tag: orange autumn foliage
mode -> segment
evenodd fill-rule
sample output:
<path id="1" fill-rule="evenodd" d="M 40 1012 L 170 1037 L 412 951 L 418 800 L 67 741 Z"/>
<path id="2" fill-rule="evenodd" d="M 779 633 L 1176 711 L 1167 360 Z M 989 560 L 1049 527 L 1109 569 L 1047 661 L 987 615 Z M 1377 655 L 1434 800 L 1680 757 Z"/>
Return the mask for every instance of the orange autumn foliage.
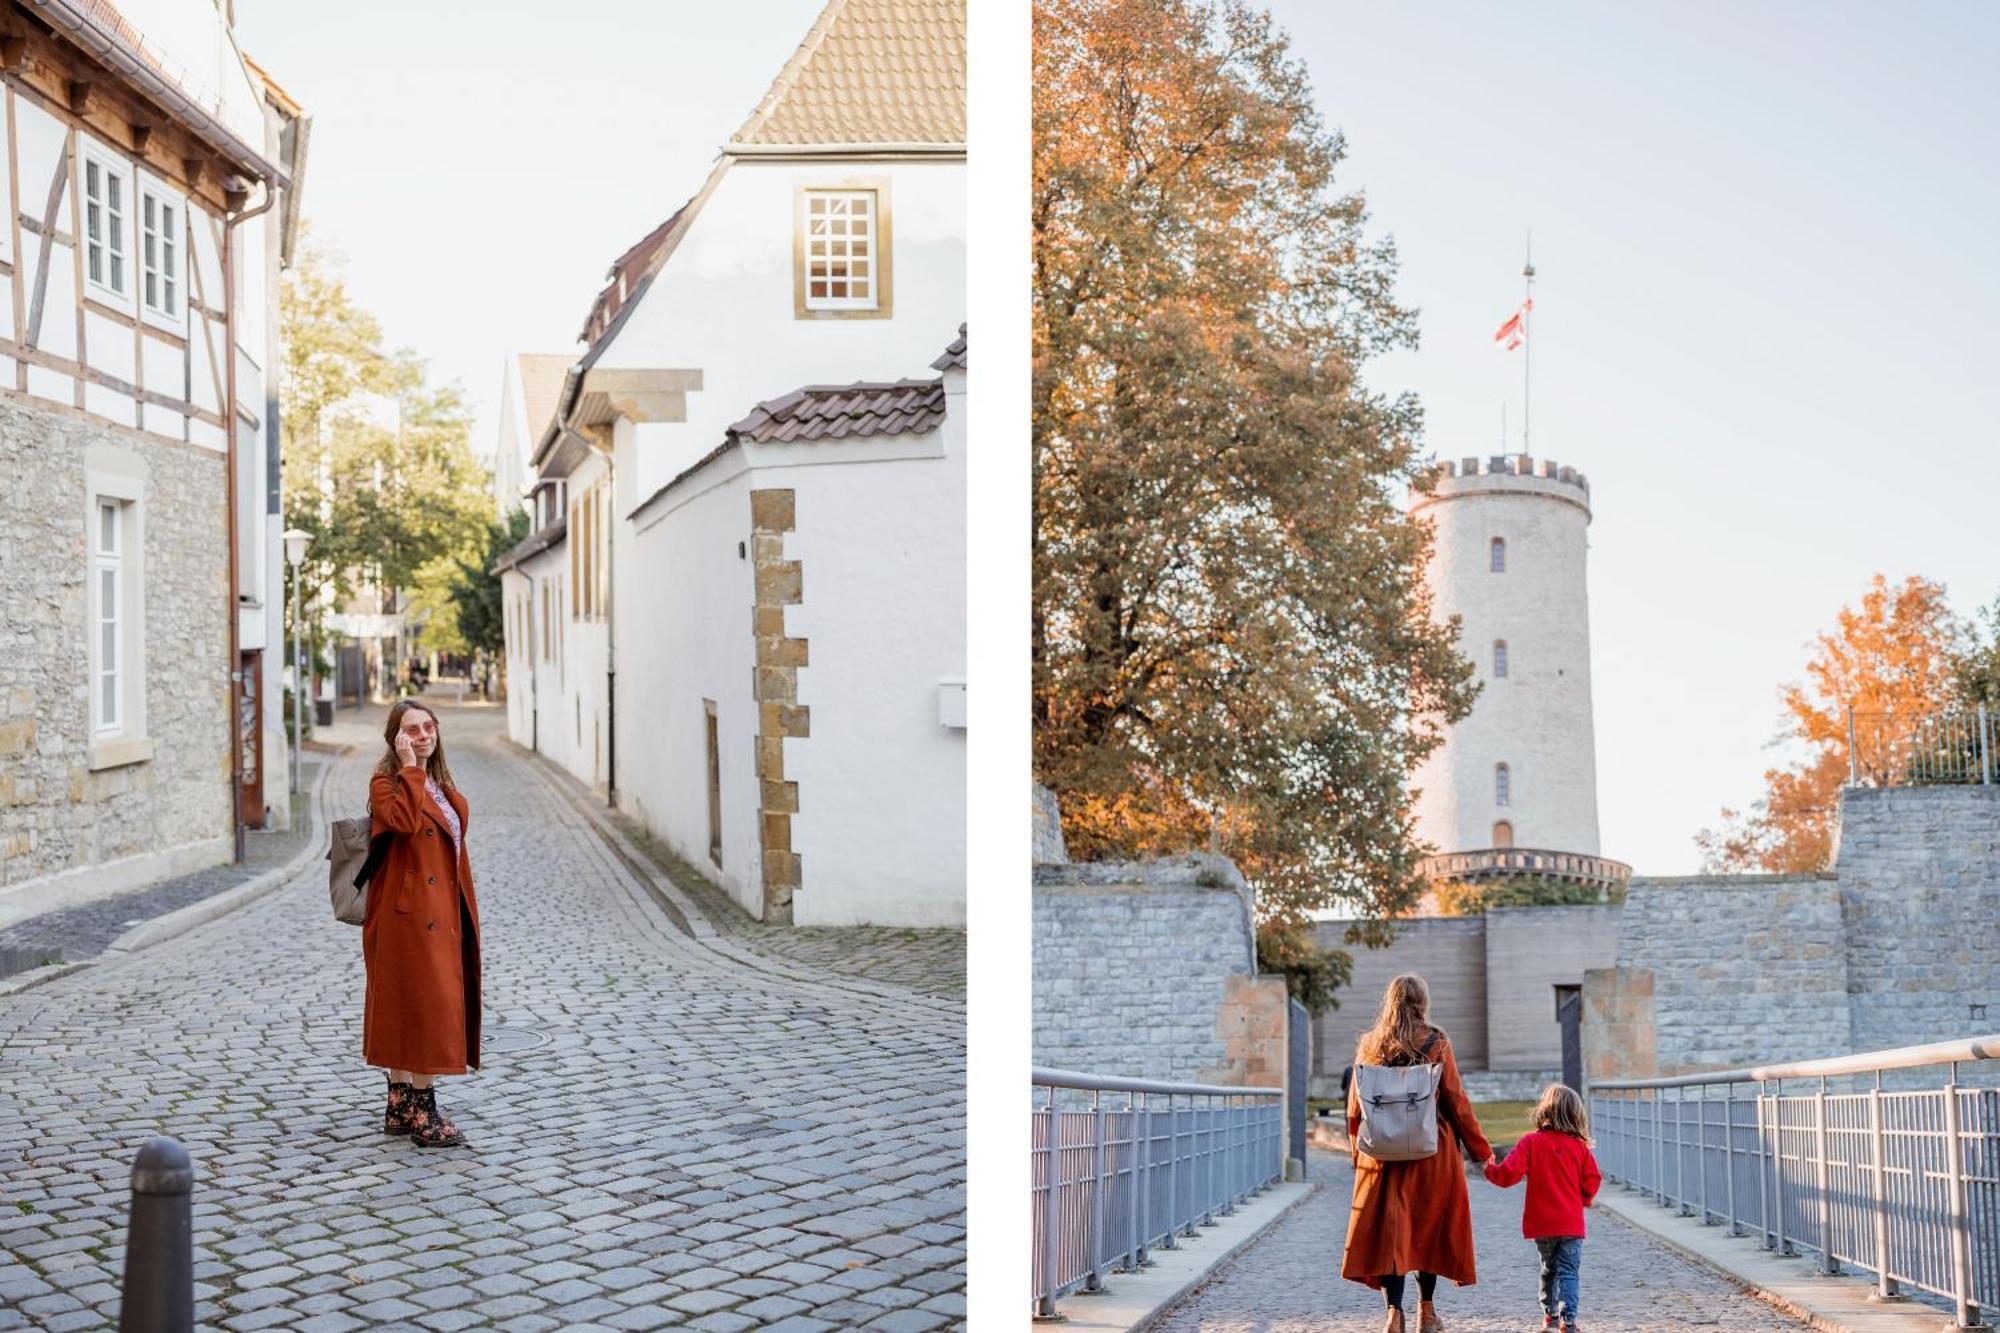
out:
<path id="1" fill-rule="evenodd" d="M 1878 573 L 1856 607 L 1842 607 L 1833 630 L 1817 635 L 1805 682 L 1785 685 L 1780 696 L 1790 735 L 1812 748 L 1809 757 L 1790 767 L 1767 770 L 1765 795 L 1747 812 L 1723 809 L 1721 828 L 1705 830 L 1696 839 L 1707 870 L 1725 872 L 1806 873 L 1831 869 L 1841 787 L 1849 778 L 1848 708 L 1859 717 L 1909 717 L 1946 708 L 1956 699 L 1965 639 L 1964 625 L 1948 610 L 1943 585 L 1913 575 L 1894 585 Z"/>

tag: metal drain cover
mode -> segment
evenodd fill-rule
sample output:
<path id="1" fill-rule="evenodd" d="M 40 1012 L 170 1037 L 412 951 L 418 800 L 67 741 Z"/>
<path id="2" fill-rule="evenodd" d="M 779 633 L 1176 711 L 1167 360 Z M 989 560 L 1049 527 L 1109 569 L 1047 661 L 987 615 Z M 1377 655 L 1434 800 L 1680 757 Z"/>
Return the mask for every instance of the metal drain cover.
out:
<path id="1" fill-rule="evenodd" d="M 531 1050 L 547 1045 L 551 1039 L 547 1032 L 523 1026 L 502 1025 L 487 1028 L 482 1034 L 481 1041 L 482 1054 L 510 1054 Z"/>

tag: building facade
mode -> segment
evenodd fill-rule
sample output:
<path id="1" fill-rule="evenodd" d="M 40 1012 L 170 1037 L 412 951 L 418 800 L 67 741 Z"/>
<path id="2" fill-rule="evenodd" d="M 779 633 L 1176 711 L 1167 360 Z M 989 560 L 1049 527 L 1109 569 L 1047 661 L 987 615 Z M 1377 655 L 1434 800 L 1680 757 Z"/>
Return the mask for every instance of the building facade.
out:
<path id="1" fill-rule="evenodd" d="M 1470 715 L 1452 727 L 1415 777 L 1417 830 L 1440 854 L 1430 867 L 1437 878 L 1479 878 L 1507 874 L 1535 874 L 1619 884 L 1630 871 L 1599 856 L 1586 566 L 1591 504 L 1587 478 L 1572 468 L 1520 455 L 1446 462 L 1412 498 L 1412 511 L 1430 523 L 1434 543 L 1427 579 L 1436 615 L 1461 620 L 1460 649 L 1472 660 L 1483 689 Z"/>
<path id="2" fill-rule="evenodd" d="M 690 202 L 614 262 L 531 461 L 538 531 L 504 561 L 513 695 L 532 665 L 535 707 L 510 702 L 511 728 L 639 819 L 758 918 L 806 924 L 960 925 L 964 910 L 964 410 L 965 192 L 963 3 L 832 0 Z M 552 689 L 540 618 L 559 613 L 568 643 Z"/>
<path id="3" fill-rule="evenodd" d="M 0 528 L 0 914 L 15 917 L 231 858 L 238 825 L 258 827 L 286 797 L 281 698 L 283 587 L 278 560 L 275 277 L 292 208 L 284 199 L 304 137 L 298 107 L 237 51 L 224 10 L 205 0 L 153 0 L 135 21 L 107 4 L 9 4 L 0 11 L 0 58 L 10 222 L 0 232 Z"/>

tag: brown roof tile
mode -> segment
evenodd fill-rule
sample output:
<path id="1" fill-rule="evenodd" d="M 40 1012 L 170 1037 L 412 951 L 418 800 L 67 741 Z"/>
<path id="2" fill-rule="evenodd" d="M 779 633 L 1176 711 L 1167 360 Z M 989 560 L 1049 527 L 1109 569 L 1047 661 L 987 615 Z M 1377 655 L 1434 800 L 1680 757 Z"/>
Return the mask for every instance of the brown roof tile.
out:
<path id="1" fill-rule="evenodd" d="M 924 433 L 937 428 L 946 411 L 942 382 L 934 380 L 905 380 L 892 383 L 858 383 L 845 386 L 815 386 L 800 389 L 761 404 L 728 430 L 728 442 L 791 443 Z"/>
<path id="2" fill-rule="evenodd" d="M 732 139 L 731 146 L 864 144 L 963 146 L 966 140 L 966 0 L 831 0 L 754 112 Z"/>
<path id="3" fill-rule="evenodd" d="M 942 371 L 955 368 L 966 369 L 967 325 L 963 323 L 959 327 L 958 336 L 932 364 L 932 368 Z"/>

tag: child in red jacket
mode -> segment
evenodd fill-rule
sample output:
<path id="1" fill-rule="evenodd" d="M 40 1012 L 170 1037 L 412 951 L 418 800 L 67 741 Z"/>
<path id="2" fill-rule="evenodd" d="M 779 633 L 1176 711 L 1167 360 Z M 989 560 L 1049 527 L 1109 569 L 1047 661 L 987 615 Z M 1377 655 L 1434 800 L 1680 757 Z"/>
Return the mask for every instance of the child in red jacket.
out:
<path id="1" fill-rule="evenodd" d="M 1521 1139 L 1503 1161 L 1484 1166 L 1486 1179 L 1503 1188 L 1528 1179 L 1522 1224 L 1523 1236 L 1534 1240 L 1541 1257 L 1541 1301 L 1545 1329 L 1577 1333 L 1581 1254 L 1586 1231 L 1583 1210 L 1594 1200 L 1602 1179 L 1589 1145 L 1587 1112 L 1578 1093 L 1560 1083 L 1547 1086 L 1530 1118 L 1535 1130 Z"/>

